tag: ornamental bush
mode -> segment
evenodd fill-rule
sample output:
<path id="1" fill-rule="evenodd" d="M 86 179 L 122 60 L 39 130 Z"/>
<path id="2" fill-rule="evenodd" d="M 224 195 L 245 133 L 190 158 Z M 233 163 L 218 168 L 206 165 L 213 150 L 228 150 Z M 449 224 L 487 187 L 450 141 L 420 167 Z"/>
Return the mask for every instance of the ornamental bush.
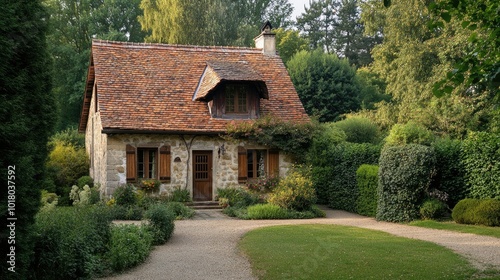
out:
<path id="1" fill-rule="evenodd" d="M 447 208 L 445 204 L 441 201 L 435 198 L 432 198 L 425 200 L 421 207 L 419 211 L 422 219 L 438 219 L 443 217 L 447 212 Z"/>
<path id="2" fill-rule="evenodd" d="M 465 180 L 468 187 L 470 196 L 476 198 L 500 198 L 500 134 L 481 132 L 470 133 L 463 143 L 462 148 L 462 163 L 465 169 Z"/>
<path id="3" fill-rule="evenodd" d="M 379 167 L 375 165 L 362 164 L 356 172 L 356 178 L 359 194 L 356 204 L 357 213 L 361 215 L 375 217 L 377 208 L 377 201 L 378 173 Z"/>
<path id="4" fill-rule="evenodd" d="M 120 225 L 111 227 L 111 237 L 109 246 L 109 250 L 106 254 L 106 258 L 109 262 L 110 266 L 112 270 L 118 272 L 128 268 L 130 268 L 144 261 L 149 255 L 153 238 L 150 231 L 148 231 L 146 227 L 134 225 Z"/>
<path id="5" fill-rule="evenodd" d="M 277 205 L 271 204 L 267 203 L 269 204 L 258 204 L 250 206 L 247 210 L 247 214 L 249 219 L 286 219 L 288 218 L 288 214 L 287 209 L 285 209 Z"/>
<path id="6" fill-rule="evenodd" d="M 397 145 L 418 144 L 423 145 L 430 146 L 434 140 L 434 136 L 432 132 L 426 128 L 419 124 L 411 121 L 405 124 L 395 124 L 391 129 L 389 134 L 385 140 L 387 145 Z"/>
<path id="7" fill-rule="evenodd" d="M 414 144 L 403 146 L 389 146 L 384 148 L 381 154 L 379 165 L 378 205 L 376 219 L 381 220 L 395 222 L 405 222 L 420 218 L 419 207 L 425 197 L 425 192 L 428 188 L 431 182 L 432 177 L 435 172 L 435 166 L 436 162 L 434 150 L 432 147 Z"/>
<path id="8" fill-rule="evenodd" d="M 175 216 L 173 212 L 169 211 L 166 205 L 160 203 L 156 203 L 158 204 L 151 205 L 149 209 L 144 213 L 144 216 L 149 222 L 148 228 L 152 234 L 153 238 L 153 245 L 160 245 L 166 243 L 173 233 L 174 229 L 174 224 Z"/>
<path id="9" fill-rule="evenodd" d="M 459 201 L 452 211 L 452 216 L 453 220 L 457 223 L 466 224 L 475 224 L 489 226 L 500 226 L 500 200 L 494 199 L 473 199 L 470 198 Z"/>
<path id="10" fill-rule="evenodd" d="M 316 202 L 316 194 L 311 180 L 306 172 L 293 169 L 285 178 L 281 179 L 278 185 L 269 197 L 268 202 L 286 209 L 301 211 L 310 209 L 312 205 Z"/>
<path id="11" fill-rule="evenodd" d="M 354 117 L 352 118 L 348 118 L 344 120 L 340 121 L 334 123 L 334 125 L 344 131 L 346 135 L 346 141 L 354 143 L 367 143 L 378 144 L 380 141 L 380 132 L 378 126 L 370 121 L 369 119 L 358 117 Z"/>
<path id="12" fill-rule="evenodd" d="M 134 186 L 131 184 L 128 184 L 120 186 L 114 190 L 113 196 L 115 199 L 117 205 L 122 205 L 126 206 L 135 205 L 137 202 L 136 190 Z"/>

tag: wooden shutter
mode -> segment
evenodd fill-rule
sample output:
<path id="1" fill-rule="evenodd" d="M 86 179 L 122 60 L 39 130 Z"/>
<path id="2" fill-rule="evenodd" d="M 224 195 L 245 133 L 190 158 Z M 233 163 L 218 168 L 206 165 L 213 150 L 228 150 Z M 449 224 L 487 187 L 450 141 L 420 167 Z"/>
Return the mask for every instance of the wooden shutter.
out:
<path id="1" fill-rule="evenodd" d="M 137 178 L 137 169 L 136 152 L 136 148 L 130 145 L 126 145 L 126 178 L 127 182 L 136 182 Z"/>
<path id="2" fill-rule="evenodd" d="M 269 150 L 269 155 L 268 159 L 269 167 L 269 175 L 273 177 L 278 177 L 279 175 L 279 151 L 277 150 Z"/>
<path id="3" fill-rule="evenodd" d="M 239 146 L 238 149 L 238 182 L 241 183 L 245 183 L 247 180 L 247 152 L 245 148 L 241 146 Z"/>
<path id="4" fill-rule="evenodd" d="M 161 147 L 160 148 L 160 158 L 159 162 L 160 162 L 159 168 L 160 172 L 159 179 L 160 177 L 160 181 L 165 182 L 170 180 L 171 178 L 171 159 L 170 146 L 163 146 Z"/>

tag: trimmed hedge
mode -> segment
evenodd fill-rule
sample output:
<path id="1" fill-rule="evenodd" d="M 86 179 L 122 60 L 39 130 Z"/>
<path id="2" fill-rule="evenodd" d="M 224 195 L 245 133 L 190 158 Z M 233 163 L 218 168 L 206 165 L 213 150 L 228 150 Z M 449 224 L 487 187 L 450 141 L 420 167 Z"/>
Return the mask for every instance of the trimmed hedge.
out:
<path id="1" fill-rule="evenodd" d="M 419 207 L 425 197 L 425 190 L 429 187 L 431 180 L 431 175 L 434 173 L 436 161 L 433 147 L 414 144 L 403 146 L 389 146 L 384 148 L 380 157 L 378 194 L 379 198 L 376 218 L 379 220 L 395 222 L 405 222 L 420 218 Z"/>
<path id="2" fill-rule="evenodd" d="M 468 135 L 467 139 L 463 142 L 462 149 L 462 162 L 465 169 L 465 178 L 471 197 L 478 198 L 500 198 L 500 134 L 481 132 L 475 132 Z"/>
<path id="3" fill-rule="evenodd" d="M 324 170 L 328 172 L 322 176 L 328 176 L 330 183 L 327 190 L 328 202 L 330 208 L 344 210 L 352 212 L 356 212 L 356 204 L 359 194 L 356 179 L 356 170 L 363 164 L 377 164 L 380 153 L 380 146 L 370 144 L 342 143 L 333 148 L 328 158 L 330 162 L 329 167 Z"/>
<path id="4" fill-rule="evenodd" d="M 452 215 L 453 220 L 457 223 L 464 224 L 472 224 L 490 226 L 500 226 L 500 200 L 496 199 L 464 199 L 457 203 L 453 210 Z"/>
<path id="5" fill-rule="evenodd" d="M 460 200 L 465 198 L 467 194 L 467 190 L 465 182 L 465 171 L 461 161 L 462 150 L 462 143 L 460 140 L 440 139 L 433 143 L 436 156 L 436 176 L 435 176 L 432 184 L 433 188 L 446 193 L 447 197 L 446 203 L 451 210 Z"/>
<path id="6" fill-rule="evenodd" d="M 377 206 L 377 201 L 378 173 L 379 167 L 376 165 L 372 165 L 362 164 L 356 172 L 356 178 L 359 194 L 356 204 L 357 213 L 362 215 L 374 217 L 376 216 Z"/>

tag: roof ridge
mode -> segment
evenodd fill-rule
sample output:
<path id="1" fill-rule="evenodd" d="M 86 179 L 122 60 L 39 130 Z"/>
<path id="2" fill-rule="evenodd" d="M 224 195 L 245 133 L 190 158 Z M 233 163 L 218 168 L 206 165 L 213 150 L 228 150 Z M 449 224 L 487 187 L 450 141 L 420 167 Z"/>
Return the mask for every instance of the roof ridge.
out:
<path id="1" fill-rule="evenodd" d="M 234 51 L 241 52 L 243 51 L 260 53 L 263 51 L 260 49 L 248 47 L 226 46 L 210 46 L 190 45 L 176 44 L 154 43 L 147 43 L 131 42 L 115 41 L 96 39 L 92 39 L 92 46 L 121 46 L 133 48 L 140 48 L 163 49 L 178 49 L 196 51 L 205 51 L 203 50 L 212 51 L 221 51 L 232 52 Z"/>

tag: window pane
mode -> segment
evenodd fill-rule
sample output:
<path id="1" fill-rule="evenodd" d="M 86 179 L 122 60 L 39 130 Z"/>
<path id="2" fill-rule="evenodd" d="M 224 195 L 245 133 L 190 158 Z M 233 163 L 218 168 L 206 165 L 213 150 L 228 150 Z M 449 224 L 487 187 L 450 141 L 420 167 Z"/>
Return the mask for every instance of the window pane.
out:
<path id="1" fill-rule="evenodd" d="M 241 113 L 246 113 L 247 111 L 247 95 L 245 91 L 242 91 L 238 92 L 238 112 Z"/>
<path id="2" fill-rule="evenodd" d="M 265 164 L 266 151 L 264 150 L 257 150 L 257 156 L 258 162 L 257 175 L 258 177 L 262 177 L 266 175 L 266 171 Z"/>
<path id="3" fill-rule="evenodd" d="M 144 151 L 139 149 L 137 152 L 138 160 L 138 166 L 137 168 L 138 172 L 138 178 L 144 178 Z"/>
<path id="4" fill-rule="evenodd" d="M 254 178 L 254 150 L 248 150 L 247 153 L 247 177 L 250 178 Z"/>
<path id="5" fill-rule="evenodd" d="M 225 105 L 225 109 L 226 113 L 234 113 L 235 111 L 235 95 L 232 87 L 228 87 L 226 88 Z"/>
<path id="6" fill-rule="evenodd" d="M 153 178 L 157 177 L 154 175 L 157 174 L 156 171 L 156 151 L 154 150 L 149 150 L 149 174 L 148 178 Z"/>

